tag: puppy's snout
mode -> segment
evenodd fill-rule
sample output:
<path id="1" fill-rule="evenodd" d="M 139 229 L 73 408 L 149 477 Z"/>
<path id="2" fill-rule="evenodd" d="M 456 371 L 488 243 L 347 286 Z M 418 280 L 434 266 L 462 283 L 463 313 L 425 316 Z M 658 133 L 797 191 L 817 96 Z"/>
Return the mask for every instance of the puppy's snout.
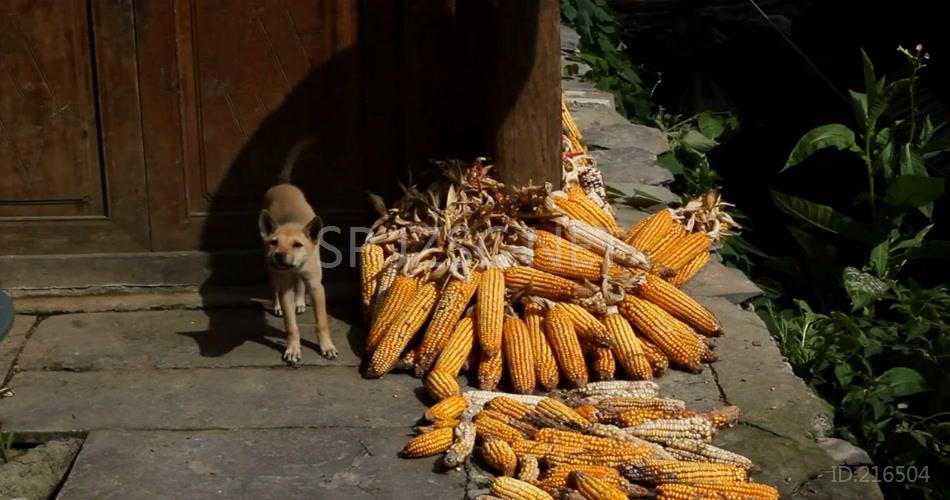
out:
<path id="1" fill-rule="evenodd" d="M 272 263 L 279 266 L 286 265 L 287 263 L 286 254 L 282 252 L 274 252 L 271 257 Z"/>

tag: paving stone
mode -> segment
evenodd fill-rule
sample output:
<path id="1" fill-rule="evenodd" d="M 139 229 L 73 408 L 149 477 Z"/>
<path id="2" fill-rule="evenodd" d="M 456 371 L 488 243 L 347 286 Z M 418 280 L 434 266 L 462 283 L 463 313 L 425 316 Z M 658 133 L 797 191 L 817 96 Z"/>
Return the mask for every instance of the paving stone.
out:
<path id="1" fill-rule="evenodd" d="M 260 309 L 213 309 L 209 310 L 180 310 L 75 314 L 52 316 L 43 321 L 35 331 L 20 358 L 20 370 L 87 370 L 267 366 L 283 366 L 282 355 L 285 339 L 282 319 Z M 365 327 L 361 321 L 350 320 L 356 315 L 356 311 L 336 310 L 330 317 L 331 334 L 340 353 L 337 359 L 328 360 L 318 354 L 311 309 L 297 319 L 304 338 L 302 365 L 358 366 L 360 361 L 356 353 L 361 350 L 365 335 Z"/>
<path id="2" fill-rule="evenodd" d="M 407 499 L 427 498 L 460 499 L 464 497 L 465 472 L 453 470 L 433 474 L 438 458 L 403 460 L 395 456 L 408 438 L 406 429 L 325 428 L 321 429 L 224 430 L 202 431 L 98 431 L 90 434 L 57 499 L 196 498 L 275 499 L 342 499 L 365 498 Z"/>
<path id="3" fill-rule="evenodd" d="M 852 470 L 832 470 L 828 469 L 816 474 L 797 488 L 789 498 L 815 500 L 884 500 L 883 494 L 867 467 L 859 467 Z"/>
<path id="4" fill-rule="evenodd" d="M 362 379 L 354 367 L 269 368 L 107 371 L 87 372 L 34 371 L 18 373 L 9 384 L 17 391 L 15 397 L 0 399 L 0 422 L 4 422 L 4 429 L 18 434 L 57 433 L 111 429 L 215 429 L 343 426 L 397 427 L 405 431 L 418 420 L 426 406 L 417 398 L 424 393 L 419 380 L 404 374 L 392 374 L 377 380 Z"/>
<path id="5" fill-rule="evenodd" d="M 624 193 L 624 202 L 637 207 L 650 207 L 658 204 L 663 205 L 675 205 L 681 203 L 681 198 L 677 195 L 665 187 L 634 182 L 610 182 L 608 181 L 604 183 L 610 187 Z"/>
<path id="6" fill-rule="evenodd" d="M 582 136 L 586 135 L 584 131 L 603 126 L 621 123 L 626 123 L 629 121 L 613 109 L 599 107 L 581 107 L 571 112 L 572 117 Z"/>
<path id="7" fill-rule="evenodd" d="M 696 374 L 674 369 L 670 369 L 663 375 L 655 380 L 659 385 L 661 397 L 677 399 L 686 402 L 688 408 L 698 410 L 707 410 L 724 406 L 713 372 L 707 367 L 701 373 Z"/>
<path id="8" fill-rule="evenodd" d="M 683 286 L 683 290 L 695 297 L 722 297 L 735 304 L 743 303 L 762 294 L 762 290 L 737 269 L 727 267 L 722 264 L 712 260 L 689 281 Z"/>
<path id="9" fill-rule="evenodd" d="M 567 85 L 568 81 L 562 82 L 562 88 L 569 108 L 572 112 L 583 107 L 600 106 L 613 110 L 616 108 L 614 95 L 604 91 L 598 90 L 587 82 L 577 82 L 573 85 Z"/>
<path id="10" fill-rule="evenodd" d="M 867 452 L 845 440 L 836 438 L 826 438 L 817 440 L 817 444 L 830 455 L 837 464 L 846 465 L 864 465 L 873 463 Z"/>
<path id="11" fill-rule="evenodd" d="M 631 123 L 607 125 L 587 131 L 584 138 L 588 146 L 606 149 L 624 148 L 634 146 L 654 154 L 659 155 L 669 150 L 669 143 L 663 132 L 657 129 Z"/>
<path id="12" fill-rule="evenodd" d="M 559 25 L 560 41 L 560 50 L 566 52 L 572 52 L 577 49 L 580 42 L 580 35 L 573 29 L 564 25 Z"/>
<path id="13" fill-rule="evenodd" d="M 25 315 L 15 315 L 11 329 L 6 336 L 0 339 L 0 378 L 7 376 L 12 368 L 17 356 L 26 340 L 27 334 L 36 321 L 36 317 Z"/>
<path id="14" fill-rule="evenodd" d="M 630 228 L 638 221 L 645 217 L 649 216 L 650 214 L 644 211 L 621 204 L 613 204 L 615 218 L 622 229 L 627 230 Z"/>
<path id="15" fill-rule="evenodd" d="M 651 185 L 665 185 L 674 182 L 674 175 L 668 170 L 656 165 L 656 155 L 647 151 L 634 147 L 603 150 L 595 150 L 590 152 L 607 183 L 622 182 L 632 182 Z"/>
<path id="16" fill-rule="evenodd" d="M 823 437 L 831 428 L 831 418 L 821 402 L 799 377 L 795 376 L 762 322 L 755 313 L 746 311 L 722 298 L 699 298 L 700 302 L 710 309 L 723 322 L 725 334 L 714 341 L 720 360 L 712 365 L 717 381 L 729 404 L 737 405 L 742 411 L 742 421 L 787 438 L 801 442 L 811 442 L 816 438 Z"/>

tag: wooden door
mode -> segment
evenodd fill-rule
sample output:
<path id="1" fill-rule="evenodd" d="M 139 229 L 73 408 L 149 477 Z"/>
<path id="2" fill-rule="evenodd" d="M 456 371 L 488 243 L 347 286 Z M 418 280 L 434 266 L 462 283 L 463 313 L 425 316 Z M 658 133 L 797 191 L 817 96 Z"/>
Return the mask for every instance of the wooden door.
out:
<path id="1" fill-rule="evenodd" d="M 0 3 L 0 254 L 34 254 L 138 251 L 149 249 L 148 213 L 140 127 L 131 1 L 91 2 L 84 0 L 5 0 Z"/>
<path id="2" fill-rule="evenodd" d="M 277 181 L 282 166 L 295 145 L 308 144 L 295 163 L 292 181 L 302 187 L 327 224 L 345 227 L 365 219 L 368 207 L 362 194 L 367 185 L 361 143 L 362 124 L 361 57 L 356 44 L 358 32 L 358 1 L 348 0 L 136 0 L 138 37 L 153 249 L 158 250 L 224 249 L 245 248 L 258 245 L 256 218 L 263 192 Z"/>

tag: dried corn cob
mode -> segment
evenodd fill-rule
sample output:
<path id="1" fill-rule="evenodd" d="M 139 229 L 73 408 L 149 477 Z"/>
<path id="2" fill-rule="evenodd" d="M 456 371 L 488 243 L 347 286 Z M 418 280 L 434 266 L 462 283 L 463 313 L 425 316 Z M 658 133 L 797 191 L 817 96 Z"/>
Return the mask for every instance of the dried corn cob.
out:
<path id="1" fill-rule="evenodd" d="M 612 347 L 612 340 L 610 335 L 605 326 L 586 310 L 576 304 L 560 303 L 554 308 L 564 311 L 571 319 L 575 327 L 575 331 L 578 336 L 585 338 L 594 343 L 600 346 L 607 347 Z"/>
<path id="2" fill-rule="evenodd" d="M 598 403 L 598 407 L 603 411 L 608 411 L 617 413 L 634 409 L 649 409 L 670 413 L 683 412 L 687 410 L 684 401 L 673 399 L 649 397 L 613 397 L 603 399 Z"/>
<path id="3" fill-rule="evenodd" d="M 631 427 L 624 430 L 631 435 L 650 441 L 662 443 L 676 438 L 694 439 L 705 441 L 710 441 L 715 430 L 710 421 L 700 415 L 686 418 L 670 419 L 659 419 L 650 421 Z"/>
<path id="4" fill-rule="evenodd" d="M 425 386 L 428 392 L 437 402 L 447 398 L 460 394 L 460 388 L 455 375 L 435 370 L 428 374 L 425 380 Z"/>
<path id="5" fill-rule="evenodd" d="M 780 499 L 778 490 L 769 485 L 756 483 L 726 483 L 721 482 L 690 485 L 677 483 L 661 484 L 657 486 L 657 500 L 690 500 L 707 499 L 734 500 L 776 500 Z"/>
<path id="6" fill-rule="evenodd" d="M 627 495 L 616 486 L 600 478 L 578 471 L 574 471 L 571 475 L 572 482 L 580 493 L 586 498 L 590 500 L 627 500 Z"/>
<path id="7" fill-rule="evenodd" d="M 556 491 L 566 487 L 569 483 L 570 478 L 573 473 L 580 472 L 604 480 L 609 483 L 619 486 L 623 480 L 619 472 L 616 468 L 606 466 L 586 465 L 562 465 L 547 469 L 540 481 L 540 486 L 547 491 Z"/>
<path id="8" fill-rule="evenodd" d="M 538 461 L 537 457 L 530 455 L 525 455 L 518 458 L 518 465 L 517 479 L 531 483 L 532 483 L 538 480 L 540 473 L 539 461 Z"/>
<path id="9" fill-rule="evenodd" d="M 729 465 L 694 462 L 655 460 L 650 459 L 637 463 L 627 465 L 621 468 L 621 474 L 631 482 L 654 484 L 677 483 L 694 484 L 743 482 L 747 480 L 746 472 L 741 468 Z"/>
<path id="10" fill-rule="evenodd" d="M 481 454 L 486 463 L 502 475 L 505 476 L 514 476 L 517 466 L 518 459 L 511 447 L 508 443 L 500 439 L 489 436 L 483 442 L 481 449 Z"/>
<path id="11" fill-rule="evenodd" d="M 479 436 L 490 436 L 495 437 L 510 443 L 516 441 L 525 439 L 526 437 L 524 433 L 505 422 L 485 414 L 483 412 L 475 415 L 474 422 Z"/>
<path id="12" fill-rule="evenodd" d="M 360 254 L 361 296 L 362 311 L 365 319 L 369 314 L 372 309 L 372 303 L 375 296 L 377 286 L 383 266 L 384 258 L 384 253 L 381 246 L 369 243 L 364 243 L 361 247 Z"/>
<path id="13" fill-rule="evenodd" d="M 662 240 L 676 224 L 672 217 L 672 213 L 669 209 L 664 209 L 651 216 L 647 217 L 641 225 L 634 225 L 633 234 L 628 234 L 626 238 L 626 242 L 643 252 L 651 252 Z"/>
<path id="14" fill-rule="evenodd" d="M 616 364 L 614 356 L 610 348 L 602 347 L 595 347 L 592 351 L 592 363 L 594 372 L 598 381 L 609 381 L 614 379 Z"/>
<path id="15" fill-rule="evenodd" d="M 702 441 L 690 439 L 673 439 L 665 442 L 664 445 L 667 451 L 679 460 L 698 461 L 731 465 L 742 468 L 747 471 L 752 471 L 755 467 L 751 460 L 739 454 L 723 449 Z"/>
<path id="16" fill-rule="evenodd" d="M 733 427 L 738 423 L 739 417 L 739 408 L 735 406 L 727 406 L 708 411 L 702 414 L 703 417 L 710 421 L 715 428 Z"/>
<path id="17" fill-rule="evenodd" d="M 504 273 L 498 267 L 491 267 L 483 273 L 478 289 L 478 297 L 476 306 L 478 341 L 483 353 L 483 359 L 486 355 L 490 358 L 500 352 L 501 346 L 504 315 L 505 289 Z"/>
<path id="18" fill-rule="evenodd" d="M 669 246 L 661 253 L 657 253 L 652 256 L 652 260 L 658 264 L 674 270 L 683 268 L 692 260 L 702 253 L 710 250 L 710 242 L 708 237 L 703 233 L 691 233 L 677 242 Z"/>
<path id="19" fill-rule="evenodd" d="M 418 287 L 416 292 L 399 316 L 394 320 L 374 351 L 365 375 L 370 378 L 378 378 L 391 370 L 408 344 L 430 315 L 435 304 L 437 296 L 437 289 L 432 281 Z"/>
<path id="20" fill-rule="evenodd" d="M 604 257 L 547 231 L 538 230 L 534 233 L 533 258 L 533 267 L 549 273 L 568 278 L 598 281 L 602 279 Z M 623 275 L 625 271 L 617 267 L 611 267 L 608 274 L 614 277 Z"/>
<path id="21" fill-rule="evenodd" d="M 512 266 L 504 271 L 505 285 L 510 288 L 520 290 L 528 290 L 531 294 L 550 299 L 560 301 L 572 300 L 576 297 L 583 297 L 591 295 L 591 290 L 577 283 L 566 278 L 527 266 Z"/>
<path id="22" fill-rule="evenodd" d="M 387 292 L 379 310 L 374 316 L 367 338 L 367 352 L 372 352 L 388 330 L 390 326 L 415 294 L 418 282 L 415 278 L 400 274 L 395 277 L 392 284 Z"/>
<path id="23" fill-rule="evenodd" d="M 619 380 L 613 381 L 593 382 L 582 388 L 573 389 L 568 393 L 572 396 L 587 398 L 597 397 L 604 398 L 617 398 L 621 397 L 634 398 L 647 398 L 655 396 L 659 392 L 659 387 L 655 382 L 649 381 L 624 381 Z"/>
<path id="24" fill-rule="evenodd" d="M 491 489 L 491 493 L 507 500 L 555 500 L 551 496 L 543 490 L 527 482 L 509 477 L 499 477 L 492 482 Z"/>
<path id="25" fill-rule="evenodd" d="M 640 219 L 633 224 L 628 231 L 624 234 L 623 239 L 626 243 L 633 245 L 633 242 L 637 235 L 646 225 L 650 220 L 651 216 L 645 216 Z"/>
<path id="26" fill-rule="evenodd" d="M 637 336 L 646 357 L 650 364 L 654 377 L 660 376 L 662 374 L 669 368 L 669 358 L 656 346 L 643 337 Z"/>
<path id="27" fill-rule="evenodd" d="M 570 316 L 559 308 L 549 309 L 545 321 L 546 336 L 560 367 L 568 381 L 575 387 L 582 387 L 588 382 L 588 375 L 583 354 Z"/>
<path id="28" fill-rule="evenodd" d="M 576 412 L 589 422 L 592 423 L 597 423 L 599 420 L 599 413 L 596 407 L 592 405 L 581 405 L 573 408 L 575 412 Z"/>
<path id="29" fill-rule="evenodd" d="M 572 427 L 584 429 L 590 422 L 562 402 L 551 398 L 544 398 L 535 405 L 535 411 L 559 423 Z"/>
<path id="30" fill-rule="evenodd" d="M 403 354 L 393 367 L 393 371 L 411 371 L 415 369 L 418 359 L 418 345 L 416 347 L 409 349 Z"/>
<path id="31" fill-rule="evenodd" d="M 682 321 L 704 335 L 710 336 L 720 334 L 722 330 L 721 324 L 711 312 L 688 295 L 669 283 L 655 275 L 648 274 L 645 282 L 638 287 L 636 291 L 637 295 L 663 309 L 674 317 Z"/>
<path id="32" fill-rule="evenodd" d="M 476 271 L 468 282 L 457 279 L 450 280 L 443 291 L 424 336 L 420 348 L 417 376 L 421 376 L 431 368 L 439 353 L 442 352 L 462 315 L 477 290 L 480 279 L 480 273 Z"/>
<path id="33" fill-rule="evenodd" d="M 684 227 L 678 223 L 674 223 L 666 234 L 661 236 L 654 248 L 649 251 L 647 254 L 653 256 L 665 251 L 669 247 L 678 243 L 688 235 L 688 233 Z"/>
<path id="34" fill-rule="evenodd" d="M 652 370 L 648 359 L 639 340 L 626 319 L 616 312 L 616 307 L 604 318 L 603 322 L 614 342 L 613 351 L 617 362 L 631 379 L 648 380 L 653 378 Z"/>
<path id="35" fill-rule="evenodd" d="M 462 420 L 456 419 L 437 419 L 430 424 L 432 425 L 420 426 L 416 426 L 412 429 L 418 433 L 430 432 L 433 430 L 443 428 L 454 428 L 460 424 Z"/>
<path id="36" fill-rule="evenodd" d="M 468 456 L 472 454 L 474 447 L 476 436 L 476 430 L 475 425 L 471 422 L 463 422 L 454 428 L 454 443 L 447 449 L 443 460 L 443 464 L 448 467 L 457 467 L 463 464 Z"/>
<path id="37" fill-rule="evenodd" d="M 463 397 L 467 399 L 472 407 L 480 408 L 490 401 L 497 398 L 502 397 L 508 398 L 529 405 L 534 405 L 545 397 L 543 396 L 527 395 L 523 395 L 499 392 L 495 392 L 482 390 L 468 390 L 463 393 Z"/>
<path id="38" fill-rule="evenodd" d="M 625 430 L 613 425 L 601 424 L 593 424 L 585 431 L 591 435 L 614 439 L 631 443 L 653 453 L 650 458 L 670 460 L 676 460 L 674 456 L 665 450 L 662 445 L 641 439 L 626 432 Z"/>
<path id="39" fill-rule="evenodd" d="M 443 350 L 439 353 L 438 358 L 435 364 L 434 371 L 438 371 L 455 376 L 460 372 L 474 346 L 474 327 L 473 320 L 469 317 L 465 317 L 458 321 Z"/>
<path id="40" fill-rule="evenodd" d="M 402 456 L 408 458 L 417 458 L 435 455 L 446 451 L 453 444 L 454 428 L 441 428 L 415 437 L 406 444 L 402 452 Z"/>
<path id="41" fill-rule="evenodd" d="M 619 309 L 622 315 L 661 349 L 671 362 L 686 369 L 696 372 L 701 371 L 701 358 L 707 347 L 695 335 L 688 326 L 684 324 L 659 307 L 649 302 L 628 294 L 619 305 Z"/>
<path id="42" fill-rule="evenodd" d="M 572 186 L 567 188 L 567 196 L 552 196 L 554 205 L 563 213 L 569 217 L 586 223 L 592 226 L 605 230 L 614 235 L 620 234 L 620 229 L 614 217 L 598 206 L 589 198 L 579 186 Z"/>
<path id="43" fill-rule="evenodd" d="M 502 344 L 509 371 L 512 387 L 516 393 L 529 393 L 534 389 L 536 381 L 535 365 L 530 337 L 525 323 L 517 316 L 512 316 L 505 320 L 503 327 L 503 339 Z"/>
<path id="44" fill-rule="evenodd" d="M 589 452 L 600 455 L 617 453 L 644 456 L 648 456 L 651 452 L 647 449 L 622 440 L 595 436 L 550 428 L 539 429 L 535 437 L 537 441 L 572 447 L 579 447 Z"/>
<path id="45" fill-rule="evenodd" d="M 488 356 L 482 351 L 478 368 L 478 373 L 479 389 L 484 390 L 492 390 L 496 388 L 502 376 L 504 363 L 504 357 L 502 351 L 498 351 L 494 356 Z"/>
<path id="46" fill-rule="evenodd" d="M 494 399 L 485 404 L 485 410 L 496 411 L 512 418 L 521 419 L 532 410 L 532 406 L 505 396 L 501 396 Z"/>
<path id="47" fill-rule="evenodd" d="M 431 422 L 442 419 L 455 419 L 459 417 L 468 406 L 468 402 L 460 395 L 456 395 L 442 400 L 427 409 L 424 415 L 425 419 Z"/>
<path id="48" fill-rule="evenodd" d="M 689 412 L 685 410 L 680 410 L 668 411 L 663 409 L 646 407 L 632 409 L 623 411 L 618 414 L 616 419 L 619 425 L 623 427 L 631 427 L 653 420 L 683 418 L 691 416 L 695 416 L 695 412 Z"/>
<path id="49" fill-rule="evenodd" d="M 559 382 L 559 375 L 557 363 L 542 327 L 542 306 L 533 302 L 527 302 L 524 307 L 524 317 L 532 346 L 532 351 L 535 364 L 537 383 L 547 392 L 555 389 Z"/>
<path id="50" fill-rule="evenodd" d="M 681 287 L 693 277 L 705 266 L 709 259 L 710 252 L 702 252 L 681 268 L 676 269 L 676 274 L 668 280 L 669 282 L 676 287 Z"/>
<path id="51" fill-rule="evenodd" d="M 601 256 L 609 255 L 612 261 L 626 267 L 647 270 L 651 269 L 651 263 L 647 256 L 636 248 L 608 233 L 583 222 L 564 217 L 554 218 L 554 222 L 563 228 L 568 240 L 586 248 Z"/>

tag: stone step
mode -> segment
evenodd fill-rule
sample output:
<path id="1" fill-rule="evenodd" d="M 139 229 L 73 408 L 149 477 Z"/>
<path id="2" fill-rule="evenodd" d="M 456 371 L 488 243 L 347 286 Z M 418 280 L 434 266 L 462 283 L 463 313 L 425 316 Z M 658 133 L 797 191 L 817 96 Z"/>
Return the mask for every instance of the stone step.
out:
<path id="1" fill-rule="evenodd" d="M 438 458 L 407 460 L 395 456 L 408 438 L 406 429 L 321 428 L 305 429 L 183 431 L 98 431 L 90 433 L 59 495 L 59 499 L 198 498 L 260 499 L 338 499 L 369 498 L 404 499 L 431 498 L 462 499 L 465 492 L 465 472 L 452 470 L 442 473 L 432 473 Z"/>
<path id="2" fill-rule="evenodd" d="M 590 155 L 595 159 L 597 166 L 601 171 L 606 183 L 621 182 L 632 182 L 657 186 L 671 184 L 674 180 L 674 176 L 670 171 L 655 164 L 657 155 L 635 147 L 591 151 Z"/>
<path id="3" fill-rule="evenodd" d="M 572 117 L 582 136 L 586 136 L 586 131 L 602 126 L 629 122 L 626 118 L 613 109 L 598 106 L 596 107 L 583 106 L 571 111 Z"/>
<path id="4" fill-rule="evenodd" d="M 762 290 L 739 270 L 727 267 L 721 263 L 711 259 L 709 263 L 689 281 L 683 286 L 683 290 L 695 297 L 721 297 L 735 304 L 741 304 L 762 294 Z"/>
<path id="5" fill-rule="evenodd" d="M 657 155 L 661 154 L 669 150 L 669 143 L 663 132 L 657 129 L 632 123 L 618 123 L 595 128 L 585 132 L 584 140 L 590 148 L 610 149 L 636 147 Z"/>
<path id="6" fill-rule="evenodd" d="M 637 207 L 650 207 L 657 204 L 664 205 L 671 205 L 680 203 L 681 198 L 666 187 L 635 182 L 613 182 L 605 181 L 606 185 L 624 194 L 622 197 L 618 195 L 615 197 L 623 198 L 625 202 Z"/>
<path id="7" fill-rule="evenodd" d="M 563 24 L 559 26 L 560 42 L 560 50 L 563 52 L 572 52 L 576 50 L 580 42 L 580 35 L 573 29 Z"/>

